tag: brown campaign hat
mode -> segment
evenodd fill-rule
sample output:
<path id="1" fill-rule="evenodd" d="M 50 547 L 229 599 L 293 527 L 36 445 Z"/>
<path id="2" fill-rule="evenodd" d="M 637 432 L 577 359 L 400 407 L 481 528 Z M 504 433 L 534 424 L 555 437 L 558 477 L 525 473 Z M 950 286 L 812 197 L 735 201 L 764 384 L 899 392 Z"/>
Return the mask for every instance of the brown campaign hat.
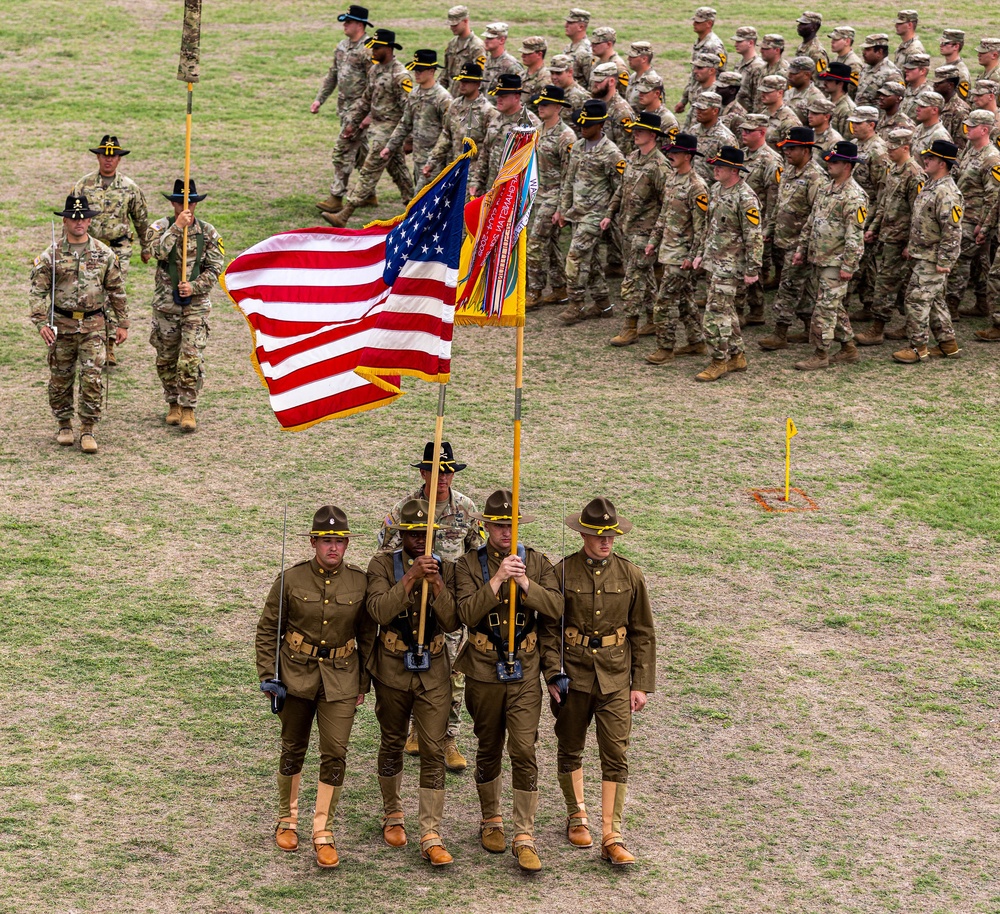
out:
<path id="1" fill-rule="evenodd" d="M 510 489 L 501 489 L 494 492 L 487 498 L 483 513 L 473 513 L 472 517 L 484 522 L 502 525 L 512 525 L 513 519 L 513 497 Z M 523 515 L 518 510 L 518 523 L 529 523 L 534 521 L 536 517 L 529 515 Z"/>
<path id="2" fill-rule="evenodd" d="M 565 525 L 571 529 L 586 535 L 597 536 L 617 536 L 626 534 L 632 529 L 633 523 L 618 515 L 614 504 L 608 499 L 604 497 L 597 497 L 587 504 L 579 514 L 571 514 L 565 520 Z"/>
<path id="3" fill-rule="evenodd" d="M 346 513 L 340 508 L 334 505 L 326 505 L 317 509 L 314 515 L 311 530 L 307 533 L 301 533 L 295 535 L 313 537 L 349 537 L 351 534 Z"/>
<path id="4" fill-rule="evenodd" d="M 428 527 L 429 511 L 428 502 L 424 499 L 410 499 L 401 506 L 399 520 L 394 524 L 390 525 L 389 529 L 405 532 L 406 531 L 424 530 Z M 434 523 L 432 529 L 439 529 L 439 525 Z"/>

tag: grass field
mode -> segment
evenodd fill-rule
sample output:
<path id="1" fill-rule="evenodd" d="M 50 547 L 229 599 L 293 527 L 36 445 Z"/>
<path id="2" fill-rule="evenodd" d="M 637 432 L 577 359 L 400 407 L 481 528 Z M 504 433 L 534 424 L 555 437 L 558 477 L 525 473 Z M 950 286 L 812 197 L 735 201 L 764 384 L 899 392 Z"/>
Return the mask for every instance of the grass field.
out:
<path id="1" fill-rule="evenodd" d="M 382 513 L 418 480 L 410 467 L 432 430 L 436 390 L 416 385 L 394 406 L 292 435 L 279 431 L 249 361 L 249 336 L 241 316 L 218 294 L 196 435 L 167 428 L 147 332 L 153 273 L 136 259 L 128 282 L 134 329 L 114 375 L 97 458 L 57 447 L 45 393 L 44 348 L 27 319 L 28 272 L 73 181 L 95 165 L 86 149 L 110 131 L 134 151 L 122 168 L 145 188 L 155 216 L 182 166 L 184 87 L 174 79 L 180 38 L 180 2 L 18 0 L 0 10 L 0 125 L 8 148 L 0 166 L 0 405 L 5 433 L 0 441 L 0 653 L 5 708 L 0 720 L 0 911 L 145 912 L 385 911 L 1000 912 L 1000 807 L 997 797 L 1000 672 L 998 350 L 969 341 L 977 321 L 959 324 L 962 360 L 905 368 L 868 349 L 860 365 L 803 376 L 790 368 L 798 353 L 760 354 L 749 332 L 750 372 L 710 386 L 692 382 L 701 360 L 656 370 L 640 362 L 650 342 L 621 351 L 606 346 L 616 321 L 561 328 L 550 308 L 528 318 L 522 480 L 525 509 L 540 517 L 523 538 L 555 557 L 564 547 L 561 518 L 596 494 L 608 494 L 636 527 L 619 545 L 648 575 L 658 627 L 659 689 L 635 725 L 626 834 L 641 863 L 622 875 L 564 844 L 551 718 L 543 711 L 539 753 L 543 773 L 538 838 L 545 871 L 532 881 L 477 847 L 478 804 L 471 774 L 450 777 L 445 837 L 457 863 L 444 873 L 421 866 L 415 842 L 399 853 L 382 845 L 374 763 L 378 737 L 371 696 L 359 712 L 336 834 L 343 862 L 336 872 L 318 872 L 308 851 L 280 855 L 271 842 L 278 729 L 257 690 L 251 645 L 258 612 L 280 562 L 282 504 L 289 504 L 290 531 L 304 531 L 317 504 L 340 503 L 358 531 L 347 558 L 366 565 Z M 307 114 L 338 37 L 337 7 L 308 0 L 205 0 L 201 81 L 195 89 L 194 176 L 209 196 L 197 213 L 220 229 L 230 256 L 278 230 L 317 224 L 313 200 L 327 193 L 335 104 Z M 444 434 L 468 466 L 455 484 L 478 501 L 509 480 L 514 335 L 502 331 L 459 329 Z M 692 39 L 685 6 L 659 12 L 628 2 L 594 9 L 594 24 L 617 24 L 620 43 L 650 37 L 674 103 Z M 445 9 L 406 2 L 371 12 L 376 24 L 395 28 L 405 50 L 446 44 Z M 819 503 L 816 513 L 764 514 L 747 490 L 783 482 L 784 420 L 795 419 L 792 481 Z M 475 28 L 502 14 L 515 38 L 542 33 L 561 46 L 563 9 L 535 2 L 472 11 Z M 943 26 L 966 27 L 969 47 L 997 26 L 983 6 L 924 4 L 921 34 L 932 51 Z M 740 3 L 721 11 L 720 36 L 747 22 L 792 38 L 798 6 Z M 823 10 L 829 23 L 892 33 L 892 9 L 839 3 Z M 310 808 L 318 766 L 314 748 L 305 769 L 303 808 Z M 406 802 L 415 825 L 417 765 L 407 760 Z M 586 767 L 591 809 L 600 803 L 595 753 Z M 395 188 L 384 182 L 382 216 L 396 212 Z M 304 557 L 303 541 L 289 537 L 289 561 Z M 467 722 L 460 744 L 471 757 L 475 742 Z"/>

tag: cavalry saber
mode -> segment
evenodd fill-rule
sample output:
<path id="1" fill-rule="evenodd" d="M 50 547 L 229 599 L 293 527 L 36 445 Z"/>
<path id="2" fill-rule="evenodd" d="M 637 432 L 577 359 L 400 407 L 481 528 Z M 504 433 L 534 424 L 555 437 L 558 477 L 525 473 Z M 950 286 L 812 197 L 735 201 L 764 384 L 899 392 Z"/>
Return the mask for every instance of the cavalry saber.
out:
<path id="1" fill-rule="evenodd" d="M 275 667 L 274 678 L 260 683 L 260 691 L 270 694 L 272 713 L 277 714 L 282 710 L 287 693 L 287 689 L 280 679 L 280 653 L 282 636 L 283 603 L 284 589 L 286 537 L 287 533 L 287 502 L 284 507 L 282 546 L 280 578 L 279 605 L 276 641 Z"/>
<path id="2" fill-rule="evenodd" d="M 54 219 L 51 223 L 52 235 L 52 247 L 51 262 L 52 260 L 50 299 L 49 317 L 48 324 L 55 338 L 57 334 L 55 322 L 56 269 L 56 259 L 57 253 L 55 228 Z M 55 339 L 51 345 L 54 345 Z"/>

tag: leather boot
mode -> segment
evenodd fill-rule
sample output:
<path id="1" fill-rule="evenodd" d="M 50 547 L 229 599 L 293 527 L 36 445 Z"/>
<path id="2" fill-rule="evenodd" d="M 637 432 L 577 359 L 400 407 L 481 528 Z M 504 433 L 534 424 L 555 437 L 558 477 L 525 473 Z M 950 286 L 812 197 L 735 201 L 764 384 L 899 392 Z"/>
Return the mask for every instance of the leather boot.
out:
<path id="1" fill-rule="evenodd" d="M 708 345 L 703 341 L 688 344 L 674 349 L 674 354 L 680 356 L 685 355 L 704 355 L 708 354 Z"/>
<path id="2" fill-rule="evenodd" d="M 883 332 L 884 339 L 896 341 L 909 339 L 905 327 L 905 323 L 895 330 L 885 329 Z"/>
<path id="3" fill-rule="evenodd" d="M 892 358 L 897 362 L 903 364 L 915 364 L 929 358 L 929 352 L 927 346 L 922 346 L 914 347 L 910 346 L 893 353 Z"/>
<path id="4" fill-rule="evenodd" d="M 444 744 L 445 765 L 447 769 L 452 772 L 460 772 L 465 770 L 468 765 L 467 760 L 458 748 L 454 737 L 447 737 Z"/>
<path id="5" fill-rule="evenodd" d="M 382 823 L 383 838 L 386 844 L 392 847 L 402 847 L 406 845 L 407 841 L 400 793 L 403 774 L 401 773 L 395 775 L 378 777 L 380 791 L 382 796 L 384 813 Z"/>
<path id="6" fill-rule="evenodd" d="M 756 302 L 752 305 L 746 318 L 745 325 L 750 326 L 757 326 L 765 324 L 764 313 L 764 303 L 762 302 Z"/>
<path id="7" fill-rule="evenodd" d="M 165 423 L 170 426 L 179 426 L 181 421 L 181 408 L 179 404 L 175 403 L 170 403 L 165 419 Z"/>
<path id="8" fill-rule="evenodd" d="M 821 349 L 817 348 L 809 358 L 795 363 L 794 368 L 801 371 L 810 371 L 827 368 L 829 365 L 829 357 L 827 352 Z"/>
<path id="9" fill-rule="evenodd" d="M 421 838 L 421 857 L 436 867 L 452 864 L 453 859 L 445 847 L 439 832 L 444 809 L 445 791 L 441 790 L 421 787 L 419 791 L 419 815 Z"/>
<path id="10" fill-rule="evenodd" d="M 581 767 L 571 772 L 558 773 L 558 781 L 562 790 L 567 807 L 567 837 L 571 846 L 582 848 L 590 848 L 593 843 L 588 820 L 583 791 L 583 772 Z"/>
<path id="11" fill-rule="evenodd" d="M 566 286 L 554 287 L 549 294 L 544 296 L 542 300 L 544 304 L 560 304 L 565 303 L 568 299 L 568 294 Z"/>
<path id="12" fill-rule="evenodd" d="M 349 203 L 345 203 L 339 211 L 334 215 L 327 213 L 321 213 L 321 218 L 333 227 L 343 228 L 347 226 L 349 220 L 355 209 L 355 206 Z"/>
<path id="13" fill-rule="evenodd" d="M 980 317 L 989 315 L 989 308 L 986 296 L 977 293 L 974 306 L 970 308 L 960 308 L 959 313 L 964 317 Z"/>
<path id="14" fill-rule="evenodd" d="M 476 785 L 481 807 L 482 820 L 480 826 L 480 842 L 483 848 L 491 853 L 503 853 L 506 849 L 506 841 L 500 809 L 502 790 L 502 781 L 499 776 L 493 780 Z"/>
<path id="15" fill-rule="evenodd" d="M 885 323 L 882 319 L 875 317 L 871 327 L 868 331 L 859 333 L 855 335 L 855 344 L 862 346 L 868 346 L 881 345 L 884 340 L 884 335 Z"/>
<path id="16" fill-rule="evenodd" d="M 627 317 L 619 334 L 610 340 L 610 345 L 617 347 L 622 347 L 634 344 L 638 341 L 638 317 Z"/>
<path id="17" fill-rule="evenodd" d="M 412 719 L 410 720 L 407 739 L 404 748 L 404 752 L 408 755 L 415 757 L 419 757 L 420 751 L 416 728 Z"/>
<path id="18" fill-rule="evenodd" d="M 861 322 L 873 320 L 874 316 L 869 307 L 869 306 L 862 303 L 862 304 L 860 309 L 849 314 L 849 320 L 852 322 Z"/>
<path id="19" fill-rule="evenodd" d="M 558 316 L 559 321 L 565 325 L 569 326 L 577 323 L 584 319 L 585 304 L 580 298 L 570 297 L 566 307 Z"/>
<path id="20" fill-rule="evenodd" d="M 728 368 L 728 359 L 714 360 L 701 372 L 695 376 L 695 380 L 701 382 L 709 382 L 718 380 L 727 374 Z"/>
<path id="21" fill-rule="evenodd" d="M 937 346 L 929 349 L 929 356 L 933 358 L 959 358 L 961 351 L 955 339 L 941 341 Z"/>
<path id="22" fill-rule="evenodd" d="M 539 291 L 530 291 L 526 293 L 525 304 L 525 312 L 535 310 L 541 307 L 545 303 Z"/>
<path id="23" fill-rule="evenodd" d="M 542 868 L 533 837 L 534 822 L 538 804 L 538 791 L 523 791 L 515 788 L 513 792 L 514 796 L 513 815 L 515 836 L 511 846 L 520 870 L 531 873 L 539 872 Z"/>
<path id="24" fill-rule="evenodd" d="M 613 315 L 613 308 L 612 304 L 607 296 L 602 296 L 595 299 L 593 304 L 583 312 L 582 319 L 595 319 L 608 318 Z"/>
<path id="25" fill-rule="evenodd" d="M 660 365 L 674 361 L 674 349 L 661 346 L 653 352 L 645 356 L 645 361 L 650 364 L 656 365 Z"/>
<path id="26" fill-rule="evenodd" d="M 317 201 L 315 205 L 320 211 L 332 214 L 339 212 L 343 205 L 343 198 L 340 196 L 335 196 L 332 193 L 323 200 Z"/>
<path id="27" fill-rule="evenodd" d="M 953 296 L 946 296 L 946 302 L 952 322 L 954 323 L 961 320 L 960 307 L 960 300 Z"/>
<path id="28" fill-rule="evenodd" d="M 602 840 L 601 857 L 615 866 L 631 865 L 635 863 L 635 857 L 626 849 L 621 832 L 622 816 L 626 793 L 626 784 L 606 781 L 602 783 Z"/>
<path id="29" fill-rule="evenodd" d="M 647 310 L 645 323 L 639 328 L 638 333 L 639 337 L 644 337 L 656 335 L 656 328 L 653 319 L 653 313 L 651 310 Z"/>
<path id="30" fill-rule="evenodd" d="M 195 415 L 195 411 L 193 407 L 182 407 L 181 412 L 180 427 L 183 431 L 190 432 L 195 430 L 197 426 Z"/>
<path id="31" fill-rule="evenodd" d="M 277 778 L 279 801 L 278 820 L 275 827 L 275 843 L 282 851 L 295 851 L 298 847 L 297 825 L 298 819 L 298 796 L 301 777 L 301 773 L 290 776 L 278 773 Z"/>
<path id="32" fill-rule="evenodd" d="M 1000 341 L 1000 327 L 994 326 L 985 330 L 975 331 L 975 336 L 979 341 L 994 342 Z"/>
<path id="33" fill-rule="evenodd" d="M 80 441 L 81 451 L 87 454 L 96 454 L 98 451 L 98 446 L 94 432 L 94 426 L 90 423 L 84 423 L 81 427 Z"/>
<path id="34" fill-rule="evenodd" d="M 622 278 L 625 276 L 625 272 L 623 264 L 619 263 L 612 264 L 610 263 L 606 265 L 605 276 L 608 278 Z"/>
<path id="35" fill-rule="evenodd" d="M 377 194 L 372 193 L 359 204 L 359 207 L 364 208 L 375 207 L 379 205 Z M 405 207 L 406 203 L 401 204 Z"/>
<path id="36" fill-rule="evenodd" d="M 58 444 L 62 446 L 72 446 L 74 443 L 74 434 L 72 426 L 68 421 L 66 424 L 61 424 L 58 430 L 57 439 Z"/>
<path id="37" fill-rule="evenodd" d="M 727 373 L 734 373 L 747 371 L 748 365 L 745 354 L 741 352 L 729 358 L 727 362 Z"/>
<path id="38" fill-rule="evenodd" d="M 793 344 L 808 342 L 810 338 L 810 333 L 811 317 L 802 317 L 804 327 L 803 331 L 789 332 L 786 337 L 788 343 Z"/>
<path id="39" fill-rule="evenodd" d="M 775 325 L 774 333 L 769 336 L 761 338 L 758 342 L 759 347 L 765 351 L 771 351 L 787 349 L 789 344 L 787 338 L 789 326 L 788 324 L 779 323 Z"/>
<path id="40" fill-rule="evenodd" d="M 313 823 L 313 844 L 316 856 L 317 865 L 322 868 L 333 868 L 339 865 L 339 858 L 331 828 L 342 788 L 320 781 L 317 786 L 316 801 Z"/>
<path id="41" fill-rule="evenodd" d="M 841 343 L 841 348 L 836 354 L 829 358 L 830 364 L 844 364 L 855 363 L 859 361 L 859 353 L 854 341 Z"/>

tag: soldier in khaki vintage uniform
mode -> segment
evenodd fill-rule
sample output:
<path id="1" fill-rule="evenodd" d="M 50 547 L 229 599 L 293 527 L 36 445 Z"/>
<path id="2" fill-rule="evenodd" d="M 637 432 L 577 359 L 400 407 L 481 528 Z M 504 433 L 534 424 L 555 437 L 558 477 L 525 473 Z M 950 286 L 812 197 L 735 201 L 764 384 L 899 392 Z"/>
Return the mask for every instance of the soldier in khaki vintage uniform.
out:
<path id="1" fill-rule="evenodd" d="M 959 257 L 963 239 L 962 223 L 964 206 L 962 195 L 949 173 L 957 158 L 958 151 L 956 145 L 944 140 L 935 140 L 931 147 L 921 152 L 926 181 L 914 201 L 909 237 L 905 253 L 913 262 L 913 271 L 905 294 L 906 326 L 909 346 L 893 353 L 893 359 L 898 363 L 915 364 L 931 356 L 957 358 L 960 353 L 945 298 L 947 279 Z M 929 332 L 933 332 L 938 344 L 933 350 L 928 350 Z"/>
<path id="2" fill-rule="evenodd" d="M 371 26 L 368 9 L 351 4 L 347 13 L 339 14 L 338 21 L 342 23 L 345 36 L 336 47 L 333 61 L 316 97 L 310 106 L 310 112 L 315 115 L 333 92 L 337 91 L 337 112 L 341 127 L 331 155 L 333 176 L 328 197 L 315 204 L 322 212 L 337 213 L 342 206 L 351 173 L 364 162 L 367 152 L 367 131 L 359 130 L 348 136 L 342 129 L 351 108 L 363 94 L 372 63 L 366 40 L 366 26 Z M 378 202 L 373 196 L 365 205 L 373 205 Z"/>
<path id="3" fill-rule="evenodd" d="M 194 179 L 190 180 L 187 208 L 185 208 L 183 179 L 176 179 L 172 194 L 162 194 L 173 206 L 175 216 L 157 220 L 150 228 L 148 237 L 153 257 L 157 260 L 150 341 L 156 353 L 156 366 L 168 407 L 165 423 L 189 432 L 196 430 L 195 406 L 204 381 L 204 355 L 209 333 L 208 317 L 211 311 L 210 292 L 225 267 L 225 252 L 222 238 L 211 224 L 195 218 L 194 213 L 197 204 L 206 198 L 208 194 L 198 194 Z M 182 247 L 185 227 L 187 231 L 187 276 L 182 275 Z"/>
<path id="4" fill-rule="evenodd" d="M 135 182 L 118 171 L 122 158 L 131 152 L 121 146 L 117 136 L 105 135 L 98 146 L 89 150 L 97 157 L 98 170 L 86 175 L 77 182 L 72 192 L 75 197 L 85 197 L 98 215 L 91 220 L 89 234 L 111 248 L 118 258 L 123 281 L 127 283 L 134 239 L 139 238 L 142 263 L 149 263 L 152 254 L 146 239 L 149 226 L 147 203 L 142 191 Z M 107 340 L 106 365 L 117 365 L 114 334 L 114 312 L 105 317 L 109 322 L 110 332 Z"/>
<path id="5" fill-rule="evenodd" d="M 525 310 L 533 310 L 545 304 L 561 304 L 569 300 L 566 285 L 565 258 L 559 246 L 560 228 L 553 218 L 559 207 L 562 185 L 568 170 L 571 150 L 577 136 L 562 120 L 562 112 L 570 106 L 562 89 L 554 85 L 548 85 L 533 100 L 541 122 L 538 132 L 536 146 L 538 174 L 538 189 L 533 206 L 526 247 L 527 259 L 526 297 Z M 542 296 L 547 283 L 552 291 L 546 296 Z"/>
<path id="6" fill-rule="evenodd" d="M 444 54 L 444 65 L 438 75 L 438 81 L 454 97 L 459 97 L 461 85 L 459 76 L 467 64 L 476 64 L 481 68 L 485 63 L 486 50 L 482 40 L 472 32 L 470 23 L 468 6 L 458 5 L 448 9 L 448 25 L 454 37 L 449 41 Z"/>
<path id="7" fill-rule="evenodd" d="M 436 80 L 435 72 L 440 66 L 437 62 L 437 53 L 432 49 L 417 49 L 411 62 L 406 65 L 406 69 L 414 73 L 414 84 L 406 98 L 403 115 L 380 151 L 383 160 L 388 160 L 391 156 L 400 154 L 408 137 L 412 145 L 414 192 L 419 191 L 427 182 L 429 177 L 424 171 L 424 166 L 430 163 L 435 147 L 444 127 L 452 101 L 451 95 Z"/>
<path id="8" fill-rule="evenodd" d="M 401 796 L 404 746 L 411 713 L 418 735 L 420 747 L 419 814 L 421 856 L 437 868 L 454 862 L 440 835 L 445 799 L 445 744 L 451 695 L 451 663 L 445 645 L 445 634 L 460 628 L 454 596 L 454 564 L 435 555 L 425 555 L 429 505 L 424 499 L 410 499 L 403 504 L 391 531 L 400 535 L 401 547 L 392 552 L 379 552 L 369 561 L 367 610 L 380 627 L 368 669 L 375 682 L 377 718 L 382 732 L 377 764 L 384 811 L 382 826 L 384 841 L 391 847 L 403 847 L 407 842 Z M 419 641 L 422 592 L 425 581 L 428 593 L 423 630 L 423 642 Z"/>
<path id="9" fill-rule="evenodd" d="M 572 236 L 566 262 L 568 305 L 558 318 L 563 324 L 570 325 L 585 319 L 611 317 L 612 309 L 604 267 L 597 253 L 602 235 L 600 223 L 621 181 L 625 168 L 625 160 L 620 150 L 603 132 L 608 109 L 603 101 L 594 99 L 586 102 L 576 116 L 577 123 L 581 127 L 582 139 L 574 144 L 561 196 L 559 210 L 554 217 L 561 228 L 572 222 Z M 588 288 L 593 296 L 593 304 L 587 309 L 586 298 Z"/>
<path id="10" fill-rule="evenodd" d="M 464 153 L 464 138 L 469 138 L 476 144 L 477 152 L 473 162 L 481 153 L 491 123 L 500 117 L 497 109 L 484 98 L 481 92 L 482 78 L 482 67 L 477 63 L 464 64 L 454 80 L 459 87 L 458 95 L 451 103 L 441 132 L 427 162 L 422 169 L 424 179 L 433 178 L 451 161 Z"/>
<path id="11" fill-rule="evenodd" d="M 663 185 L 661 210 L 646 249 L 647 255 L 656 255 L 663 272 L 655 302 L 653 318 L 658 349 L 645 357 L 648 363 L 658 365 L 672 361 L 675 355 L 703 355 L 709 352 L 704 338 L 703 319 L 695 302 L 695 273 L 693 267 L 696 243 L 702 232 L 708 208 L 709 198 L 707 185 L 693 167 L 693 160 L 702 154 L 697 150 L 697 139 L 692 135 L 679 132 L 664 151 L 672 169 Z M 684 323 L 687 341 L 683 347 L 675 348 L 678 323 Z"/>
<path id="12" fill-rule="evenodd" d="M 50 372 L 48 394 L 50 407 L 58 424 L 57 441 L 62 446 L 73 446 L 74 384 L 77 360 L 80 364 L 79 402 L 77 408 L 81 421 L 80 445 L 83 453 L 96 453 L 98 448 L 94 427 L 100 419 L 108 325 L 105 313 L 114 312 L 116 341 L 122 343 L 127 339 L 129 323 L 124 282 L 117 258 L 111 249 L 87 233 L 92 219 L 100 213 L 91 208 L 86 197 L 72 194 L 66 200 L 64 210 L 54 212 L 63 218 L 64 236 L 35 259 L 31 274 L 30 301 L 30 319 L 49 348 L 48 361 Z M 50 309 L 54 311 L 52 324 L 49 319 Z M 53 271 L 55 280 L 53 300 Z"/>
<path id="13" fill-rule="evenodd" d="M 465 469 L 468 464 L 457 462 L 449 441 L 441 444 L 435 514 L 438 531 L 435 538 L 435 550 L 447 563 L 454 563 L 466 552 L 479 546 L 483 540 L 481 524 L 476 516 L 478 510 L 472 499 L 452 488 L 455 474 Z M 420 462 L 411 466 L 419 470 L 423 482 L 420 488 L 397 502 L 385 517 L 377 537 L 378 549 L 384 552 L 393 552 L 401 546 L 402 538 L 398 524 L 403 506 L 409 501 L 429 498 L 428 488 L 432 478 L 433 442 L 427 442 Z M 462 772 L 468 765 L 457 744 L 461 723 L 461 710 L 464 693 L 464 679 L 461 673 L 453 670 L 451 702 L 444 747 L 445 763 L 449 770 Z M 453 664 L 463 641 L 463 631 L 448 629 L 445 636 L 449 658 Z M 416 731 L 411 727 L 406 744 L 406 753 L 413 755 L 421 753 Z"/>
<path id="14" fill-rule="evenodd" d="M 580 512 L 566 517 L 566 526 L 583 536 L 582 548 L 555 567 L 555 575 L 564 585 L 565 605 L 562 623 L 541 617 L 542 673 L 549 686 L 556 722 L 558 780 L 567 805 L 567 838 L 573 847 L 591 847 L 592 841 L 584 795 L 583 754 L 590 723 L 595 720 L 602 779 L 602 857 L 616 867 L 636 862 L 623 841 L 622 822 L 629 768 L 627 755 L 633 714 L 644 709 L 649 694 L 656 690 L 656 641 L 651 607 L 644 577 L 636 566 L 613 552 L 615 537 L 629 533 L 632 526 L 606 497 L 597 497 Z"/>
<path id="15" fill-rule="evenodd" d="M 865 65 L 860 74 L 855 99 L 857 105 L 875 105 L 878 99 L 879 90 L 888 82 L 903 82 L 902 73 L 889 57 L 889 37 L 884 32 L 867 35 L 862 45 L 862 55 Z"/>
<path id="16" fill-rule="evenodd" d="M 715 181 L 702 234 L 697 245 L 697 255 L 693 262 L 694 269 L 704 268 L 709 275 L 708 299 L 704 319 L 705 336 L 712 353 L 712 363 L 694 378 L 698 381 L 709 382 L 717 380 L 729 373 L 746 371 L 747 367 L 736 304 L 743 288 L 759 281 L 763 254 L 763 230 L 761 222 L 760 200 L 742 177 L 749 171 L 744 165 L 744 152 L 731 146 L 723 146 L 717 155 L 707 161 L 713 168 Z"/>
<path id="17" fill-rule="evenodd" d="M 461 557 L 455 567 L 455 586 L 459 617 L 469 628 L 469 638 L 456 661 L 456 668 L 465 674 L 467 703 L 478 741 L 475 776 L 481 807 L 480 843 L 488 851 L 501 854 L 507 848 L 501 811 L 502 784 L 501 767 L 505 739 L 511 764 L 513 788 L 513 832 L 512 851 L 522 871 L 539 872 L 541 864 L 534 841 L 534 823 L 538 802 L 538 771 L 535 754 L 542 700 L 537 624 L 538 616 L 557 621 L 562 616 L 563 602 L 560 584 L 546 556 L 518 542 L 515 556 L 511 555 L 513 512 L 511 491 L 503 488 L 491 494 L 480 517 L 489 538 L 485 544 Z M 510 605 L 511 581 L 516 584 L 514 613 Z M 529 523 L 535 518 L 518 514 L 518 525 Z M 510 651 L 512 618 L 514 651 Z"/>
<path id="18" fill-rule="evenodd" d="M 371 684 L 366 667 L 373 648 L 375 627 L 365 610 L 366 576 L 362 568 L 344 561 L 351 535 L 346 514 L 338 506 L 328 505 L 317 509 L 308 535 L 314 556 L 291 566 L 273 582 L 257 627 L 255 644 L 257 672 L 262 684 L 274 677 L 279 643 L 281 651 L 277 677 L 288 690 L 281 711 L 281 751 L 277 779 L 279 804 L 274 841 L 284 851 L 296 851 L 301 773 L 315 718 L 319 736 L 320 766 L 312 834 L 317 863 L 322 868 L 334 868 L 340 863 L 332 828 L 344 781 L 347 749 L 357 707 L 362 704 Z"/>
<path id="19" fill-rule="evenodd" d="M 607 214 L 600 224 L 601 231 L 608 231 L 613 220 L 617 220 L 626 246 L 624 262 L 625 276 L 621 285 L 621 310 L 624 321 L 621 331 L 609 341 L 611 346 L 625 346 L 637 343 L 639 336 L 654 335 L 653 304 L 656 294 L 656 250 L 647 253 L 661 209 L 663 190 L 671 168 L 657 145 L 657 138 L 667 135 L 660 127 L 660 118 L 643 112 L 632 124 L 632 133 L 635 149 L 627 158 L 623 177 L 609 205 Z M 644 327 L 639 328 L 639 319 L 644 311 L 647 317 Z"/>

